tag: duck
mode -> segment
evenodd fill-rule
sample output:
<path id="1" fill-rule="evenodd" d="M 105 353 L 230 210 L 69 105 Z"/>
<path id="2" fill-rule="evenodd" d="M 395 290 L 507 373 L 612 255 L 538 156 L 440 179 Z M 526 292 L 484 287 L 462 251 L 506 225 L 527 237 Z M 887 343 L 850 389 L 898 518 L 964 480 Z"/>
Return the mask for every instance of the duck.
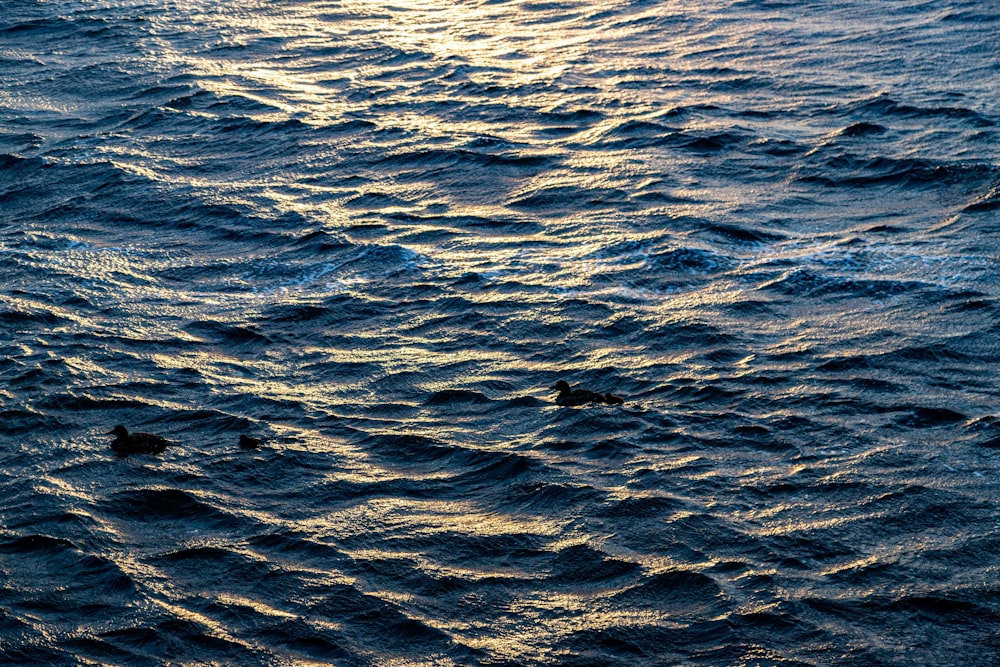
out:
<path id="1" fill-rule="evenodd" d="M 239 446 L 243 449 L 259 449 L 263 444 L 261 438 L 252 437 L 242 434 L 239 437 Z"/>
<path id="2" fill-rule="evenodd" d="M 159 454 L 167 447 L 173 444 L 169 440 L 154 434 L 139 432 L 131 433 L 122 425 L 118 425 L 107 434 L 117 436 L 111 444 L 111 449 L 121 456 L 127 456 L 131 454 Z"/>
<path id="3" fill-rule="evenodd" d="M 620 404 L 624 404 L 624 399 L 616 395 L 609 393 L 601 393 L 585 389 L 572 389 L 566 381 L 560 380 L 551 388 L 560 392 L 556 399 L 556 403 L 561 406 L 580 406 L 592 403 L 602 403 L 610 405 Z"/>

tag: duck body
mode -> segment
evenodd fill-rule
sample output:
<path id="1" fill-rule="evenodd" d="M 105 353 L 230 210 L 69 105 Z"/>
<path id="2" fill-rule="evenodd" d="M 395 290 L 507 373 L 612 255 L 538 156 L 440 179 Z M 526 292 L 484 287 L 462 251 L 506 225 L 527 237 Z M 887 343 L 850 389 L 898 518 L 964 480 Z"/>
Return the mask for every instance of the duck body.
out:
<path id="1" fill-rule="evenodd" d="M 172 444 L 169 440 L 157 435 L 139 432 L 129 433 L 124 426 L 118 424 L 109 434 L 117 437 L 111 444 L 111 449 L 121 456 L 127 456 L 133 454 L 159 454 Z"/>
<path id="2" fill-rule="evenodd" d="M 259 449 L 263 444 L 260 438 L 251 437 L 244 434 L 239 436 L 239 446 L 243 449 Z"/>
<path id="3" fill-rule="evenodd" d="M 601 403 L 611 405 L 624 403 L 624 399 L 613 394 L 607 393 L 601 393 L 585 389 L 572 389 L 567 382 L 561 380 L 551 388 L 560 391 L 556 399 L 556 403 L 561 406 L 580 406 L 595 403 Z"/>

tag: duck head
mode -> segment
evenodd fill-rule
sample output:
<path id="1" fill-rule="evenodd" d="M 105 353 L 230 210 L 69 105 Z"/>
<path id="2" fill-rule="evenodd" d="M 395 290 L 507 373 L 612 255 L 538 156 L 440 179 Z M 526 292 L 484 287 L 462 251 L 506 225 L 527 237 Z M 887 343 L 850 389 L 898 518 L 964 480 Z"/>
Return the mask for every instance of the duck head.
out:
<path id="1" fill-rule="evenodd" d="M 551 389 L 557 390 L 561 392 L 569 392 L 570 388 L 569 384 L 563 380 L 559 380 Z"/>
<path id="2" fill-rule="evenodd" d="M 126 428 L 122 425 L 116 425 L 107 435 L 114 435 L 119 438 L 128 438 L 128 432 Z"/>

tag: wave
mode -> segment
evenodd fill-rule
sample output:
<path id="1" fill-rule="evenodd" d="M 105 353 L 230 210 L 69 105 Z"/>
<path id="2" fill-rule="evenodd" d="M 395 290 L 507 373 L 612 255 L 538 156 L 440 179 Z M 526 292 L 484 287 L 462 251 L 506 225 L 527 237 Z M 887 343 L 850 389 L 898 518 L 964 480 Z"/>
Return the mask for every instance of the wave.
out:
<path id="1" fill-rule="evenodd" d="M 996 125 L 994 121 L 971 109 L 960 107 L 945 106 L 935 107 L 924 107 L 900 102 L 887 95 L 883 94 L 872 98 L 860 100 L 833 108 L 830 112 L 839 115 L 866 116 L 888 118 L 898 117 L 924 119 L 943 118 L 960 120 L 974 127 L 991 127 Z"/>
<path id="2" fill-rule="evenodd" d="M 817 169 L 818 173 L 799 175 L 798 180 L 807 183 L 814 183 L 832 187 L 863 187 L 893 185 L 912 187 L 943 184 L 972 183 L 990 180 L 995 177 L 996 168 L 986 164 L 949 164 L 917 159 L 894 159 L 882 157 L 866 158 L 844 154 L 828 159 Z"/>

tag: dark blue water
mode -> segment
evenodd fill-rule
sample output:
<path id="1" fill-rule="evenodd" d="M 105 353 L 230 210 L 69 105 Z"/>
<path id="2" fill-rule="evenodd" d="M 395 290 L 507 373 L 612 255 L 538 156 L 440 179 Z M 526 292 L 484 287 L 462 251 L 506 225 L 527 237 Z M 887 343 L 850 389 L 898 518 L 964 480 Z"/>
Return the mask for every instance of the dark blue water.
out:
<path id="1" fill-rule="evenodd" d="M 60 665 L 933 665 L 994 666 L 1000 654 L 1000 67 L 1000 13 L 991 1 L 896 0 L 891 2 L 645 1 L 104 0 L 92 2 L 4 0 L 0 31 L 0 663 Z M 106 433 L 116 424 L 164 435 L 176 444 L 160 455 L 115 456 Z M 624 406 L 557 407 L 551 386 L 559 379 L 625 397 Z M 241 432 L 265 439 L 259 451 L 239 448 Z"/>

